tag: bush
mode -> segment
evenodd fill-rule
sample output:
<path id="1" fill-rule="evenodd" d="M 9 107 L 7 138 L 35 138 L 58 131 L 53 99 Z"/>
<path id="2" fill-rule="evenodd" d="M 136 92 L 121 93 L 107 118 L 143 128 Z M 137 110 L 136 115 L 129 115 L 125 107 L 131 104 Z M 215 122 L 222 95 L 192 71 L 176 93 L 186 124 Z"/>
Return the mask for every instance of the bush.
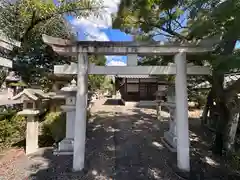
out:
<path id="1" fill-rule="evenodd" d="M 25 139 L 26 125 L 26 118 L 23 116 L 19 116 L 15 114 L 11 113 L 11 115 L 8 119 L 6 118 L 2 120 L 0 120 L 0 149 L 5 148 L 7 148 L 20 141 Z M 40 135 L 42 135 L 44 141 L 43 144 L 47 144 L 52 143 L 53 138 L 54 142 L 58 142 L 65 138 L 66 126 L 66 120 L 65 113 L 63 112 L 48 112 L 43 119 L 40 119 Z M 91 115 L 89 110 L 87 113 L 87 118 L 89 119 Z M 47 137 L 48 139 L 45 138 Z M 51 137 L 50 139 L 48 138 Z"/>
<path id="2" fill-rule="evenodd" d="M 53 138 L 53 139 L 56 143 L 60 141 L 65 138 L 66 130 L 66 117 L 64 112 L 49 112 L 45 117 L 41 125 L 41 127 L 42 135 L 47 136 L 49 136 Z M 89 110 L 88 112 L 87 110 L 87 119 L 89 119 L 91 115 Z"/>
<path id="3" fill-rule="evenodd" d="M 61 140 L 65 137 L 66 126 L 66 122 L 65 113 L 61 112 L 49 112 L 45 117 L 43 122 L 42 123 L 42 134 L 45 136 L 51 136 L 54 140 L 55 142 L 59 142 Z"/>
<path id="4" fill-rule="evenodd" d="M 1 120 L 0 123 L 0 148 L 6 148 L 19 141 L 25 138 L 26 122 L 25 117 L 21 116 L 19 116 L 15 114 L 12 118 L 8 119 Z"/>
<path id="5" fill-rule="evenodd" d="M 2 107 L 0 109 L 1 114 L 0 112 L 0 121 L 6 119 L 10 119 L 15 115 L 17 111 L 10 108 L 6 108 Z"/>
<path id="6" fill-rule="evenodd" d="M 231 168 L 237 171 L 240 171 L 240 151 L 238 152 L 237 152 L 231 155 L 230 160 L 230 164 Z"/>
<path id="7" fill-rule="evenodd" d="M 198 106 L 197 104 L 197 108 L 202 108 L 206 103 L 207 97 L 207 93 L 209 92 L 201 91 L 188 91 L 189 94 L 188 95 L 189 101 L 196 102 L 197 102 Z"/>

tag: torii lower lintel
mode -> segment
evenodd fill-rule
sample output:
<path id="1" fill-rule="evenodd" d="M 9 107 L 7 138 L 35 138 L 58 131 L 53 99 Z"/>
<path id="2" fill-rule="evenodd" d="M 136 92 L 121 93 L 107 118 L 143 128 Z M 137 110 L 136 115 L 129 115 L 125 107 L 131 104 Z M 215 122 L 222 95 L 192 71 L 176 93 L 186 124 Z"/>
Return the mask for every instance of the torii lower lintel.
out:
<path id="1" fill-rule="evenodd" d="M 162 66 L 95 66 L 94 64 L 90 64 L 88 67 L 88 74 L 103 75 L 155 75 L 175 75 L 176 73 L 176 65 Z M 54 68 L 54 74 L 59 75 L 70 75 L 77 74 L 78 72 L 77 64 L 72 62 L 69 66 L 68 64 L 62 65 L 55 65 Z M 207 75 L 211 74 L 211 71 L 209 67 L 199 66 L 188 66 L 187 69 L 187 74 L 190 75 Z"/>

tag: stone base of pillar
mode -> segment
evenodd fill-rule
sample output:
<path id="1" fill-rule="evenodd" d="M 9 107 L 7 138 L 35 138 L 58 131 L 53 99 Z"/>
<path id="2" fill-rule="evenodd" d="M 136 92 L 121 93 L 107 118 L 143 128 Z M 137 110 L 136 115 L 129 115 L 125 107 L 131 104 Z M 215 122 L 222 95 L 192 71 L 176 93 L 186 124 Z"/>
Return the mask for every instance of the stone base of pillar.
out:
<path id="1" fill-rule="evenodd" d="M 74 139 L 66 138 L 64 139 L 60 142 L 59 141 L 58 147 L 54 152 L 54 154 L 59 155 L 72 155 L 73 153 L 74 143 Z"/>
<path id="2" fill-rule="evenodd" d="M 38 145 L 34 147 L 31 147 L 31 145 L 29 146 L 30 145 L 26 145 L 26 150 L 25 151 L 26 155 L 32 154 L 37 152 L 39 147 L 38 146 Z"/>
<path id="3" fill-rule="evenodd" d="M 172 132 L 168 131 L 166 132 L 164 132 L 164 136 L 163 141 L 166 147 L 172 152 L 176 152 L 177 150 L 177 138 Z"/>
<path id="4" fill-rule="evenodd" d="M 190 172 L 188 171 L 184 171 L 178 168 L 177 164 L 173 163 L 169 161 L 166 162 L 169 167 L 170 169 L 171 167 L 171 170 L 175 173 L 182 179 L 189 179 L 200 180 L 205 179 L 204 173 L 198 170 L 192 170 L 191 168 Z"/>

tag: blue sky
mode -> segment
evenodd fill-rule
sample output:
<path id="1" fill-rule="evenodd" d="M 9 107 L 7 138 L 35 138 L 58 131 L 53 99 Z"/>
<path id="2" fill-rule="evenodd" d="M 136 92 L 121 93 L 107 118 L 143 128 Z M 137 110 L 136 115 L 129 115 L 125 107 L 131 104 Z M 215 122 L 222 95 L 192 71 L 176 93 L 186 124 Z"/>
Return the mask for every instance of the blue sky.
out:
<path id="1" fill-rule="evenodd" d="M 93 17 L 93 16 L 86 19 L 87 18 L 79 18 L 68 16 L 66 16 L 66 18 L 69 23 L 70 27 L 77 35 L 78 40 L 82 40 L 103 41 L 132 41 L 133 37 L 130 35 L 120 31 L 120 30 L 111 28 L 112 24 L 111 14 L 117 12 L 120 0 L 103 0 L 103 6 L 107 8 L 100 12 L 102 16 L 98 17 Z M 106 65 L 115 66 L 121 66 L 126 65 L 126 57 L 124 56 L 107 56 L 107 61 Z M 154 39 L 157 40 L 164 40 L 163 36 L 159 36 Z M 240 42 L 236 43 L 236 48 L 240 48 Z M 181 17 L 185 20 L 186 13 Z M 186 21 L 182 21 L 183 25 L 187 22 Z"/>
<path id="2" fill-rule="evenodd" d="M 94 24 L 94 23 L 83 20 L 79 20 L 73 17 L 69 16 L 66 17 L 66 18 L 73 30 L 77 35 L 77 39 L 79 40 L 108 41 L 132 41 L 133 37 L 130 35 L 120 31 L 119 29 L 112 29 L 111 27 L 103 25 L 104 26 Z M 111 66 L 109 65 L 116 66 L 114 65 L 121 66 L 126 65 L 126 60 L 127 60 L 126 56 L 106 56 L 107 61 L 106 64 L 107 65 Z"/>
<path id="3" fill-rule="evenodd" d="M 235 46 L 236 49 L 240 48 L 240 42 L 238 40 Z"/>

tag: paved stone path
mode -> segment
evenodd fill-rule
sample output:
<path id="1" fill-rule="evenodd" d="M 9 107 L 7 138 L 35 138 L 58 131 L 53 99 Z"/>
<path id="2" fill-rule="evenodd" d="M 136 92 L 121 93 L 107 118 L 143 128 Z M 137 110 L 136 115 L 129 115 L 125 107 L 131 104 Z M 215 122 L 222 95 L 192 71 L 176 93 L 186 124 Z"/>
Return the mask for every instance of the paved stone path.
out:
<path id="1" fill-rule="evenodd" d="M 176 163 L 176 154 L 170 152 L 165 148 L 161 142 L 161 138 L 163 135 L 163 129 L 167 129 L 167 121 L 159 122 L 156 117 L 156 111 L 152 109 L 142 109 L 123 106 L 118 106 L 104 105 L 105 99 L 96 101 L 92 108 L 92 117 L 88 124 L 86 150 L 86 169 L 80 173 L 74 173 L 71 171 L 72 163 L 72 156 L 52 156 L 52 148 L 48 148 L 40 149 L 39 152 L 28 157 L 22 156 L 16 160 L 13 164 L 8 166 L 4 175 L 0 176 L 0 180 L 21 180 L 26 179 L 49 180 L 68 180 L 72 179 L 91 180 L 139 180 L 144 179 L 175 180 L 182 179 L 172 170 L 171 165 Z M 215 179 L 221 179 L 221 172 L 220 176 Z M 192 180 L 198 180 L 196 177 Z M 214 180 L 214 178 L 205 178 Z"/>

